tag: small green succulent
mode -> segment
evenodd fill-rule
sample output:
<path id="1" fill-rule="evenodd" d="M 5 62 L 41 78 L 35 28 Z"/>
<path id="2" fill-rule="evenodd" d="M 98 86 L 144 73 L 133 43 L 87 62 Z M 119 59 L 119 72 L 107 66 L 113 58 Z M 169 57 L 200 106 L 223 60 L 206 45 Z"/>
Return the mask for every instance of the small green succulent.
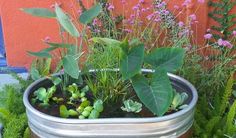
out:
<path id="1" fill-rule="evenodd" d="M 189 106 L 183 103 L 188 99 L 188 94 L 184 92 L 182 93 L 177 93 L 175 90 L 174 92 L 174 96 L 171 107 L 172 110 L 177 110 L 187 108 L 185 107 Z"/>
<path id="2" fill-rule="evenodd" d="M 90 119 L 94 119 L 98 118 L 100 114 L 103 110 L 103 104 L 102 100 L 98 100 L 94 102 L 93 106 L 91 106 L 89 101 L 87 100 L 85 100 L 85 102 L 84 100 L 76 110 L 70 109 L 68 110 L 66 106 L 65 105 L 61 105 L 60 108 L 60 116 L 64 118 L 68 118 L 70 116 L 74 116 L 72 117 L 78 116 L 79 119 L 84 119 L 88 118 Z"/>
<path id="3" fill-rule="evenodd" d="M 63 118 L 68 118 L 70 116 L 78 116 L 78 112 L 72 109 L 69 109 L 69 111 L 65 105 L 61 105 L 60 108 L 60 116 Z"/>
<path id="4" fill-rule="evenodd" d="M 142 104 L 136 101 L 130 100 L 130 99 L 123 102 L 124 104 L 125 105 L 121 107 L 122 110 L 127 112 L 131 112 L 138 113 L 142 110 Z"/>
<path id="5" fill-rule="evenodd" d="M 53 95 L 56 91 L 56 86 L 53 86 L 47 89 L 47 91 L 44 87 L 43 89 L 42 87 L 35 91 L 34 93 L 35 99 L 34 97 L 33 101 L 38 100 L 41 102 L 40 105 L 41 106 L 45 107 L 49 106 L 49 102 L 50 100 L 53 96 Z"/>
<path id="6" fill-rule="evenodd" d="M 67 88 L 67 92 L 68 90 L 71 94 L 70 100 L 72 100 L 70 102 L 74 100 L 76 100 L 80 98 L 82 99 L 87 98 L 85 96 L 87 91 L 88 92 L 89 91 L 89 87 L 87 85 L 83 88 L 80 90 L 79 89 L 77 84 L 76 83 L 72 83 L 74 84 L 68 86 Z"/>

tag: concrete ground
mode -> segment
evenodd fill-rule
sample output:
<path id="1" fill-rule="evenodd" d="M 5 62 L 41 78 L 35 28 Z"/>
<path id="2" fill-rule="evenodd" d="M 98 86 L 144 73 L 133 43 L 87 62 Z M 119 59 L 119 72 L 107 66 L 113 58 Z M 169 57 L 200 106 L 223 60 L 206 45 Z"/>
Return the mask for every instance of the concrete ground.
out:
<path id="1" fill-rule="evenodd" d="M 9 84 L 17 84 L 18 82 L 18 81 L 14 79 L 11 75 L 7 74 L 0 74 L 0 90 L 4 85 Z M 28 77 L 28 73 L 19 73 L 21 74 L 17 74 L 19 75 L 25 79 Z"/>

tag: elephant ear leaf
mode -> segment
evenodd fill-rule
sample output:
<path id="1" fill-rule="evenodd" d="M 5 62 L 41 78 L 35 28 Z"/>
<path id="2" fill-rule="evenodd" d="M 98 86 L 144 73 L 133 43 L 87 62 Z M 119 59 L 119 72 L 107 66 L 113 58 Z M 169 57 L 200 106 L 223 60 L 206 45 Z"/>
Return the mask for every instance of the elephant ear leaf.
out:
<path id="1" fill-rule="evenodd" d="M 90 23 L 90 21 L 91 23 L 93 19 L 99 15 L 102 10 L 102 6 L 99 4 L 96 5 L 88 10 L 82 13 L 82 14 L 79 19 L 81 23 L 86 24 Z"/>
<path id="2" fill-rule="evenodd" d="M 175 71 L 181 67 L 182 66 L 185 53 L 185 50 L 182 48 L 158 48 L 149 54 L 145 56 L 145 62 L 151 65 L 155 68 L 162 68 L 169 72 L 171 72 Z"/>
<path id="3" fill-rule="evenodd" d="M 73 24 L 71 20 L 62 10 L 57 3 L 55 6 L 55 11 L 57 19 L 62 27 L 72 36 L 77 37 L 79 36 L 79 33 L 77 29 L 74 24 Z"/>
<path id="4" fill-rule="evenodd" d="M 164 115 L 168 110 L 172 102 L 173 96 L 173 92 L 172 88 L 171 83 L 167 75 L 167 72 L 163 69 L 157 69 L 153 75 L 150 79 L 150 80 L 146 78 L 142 75 L 141 74 L 137 75 L 131 79 L 135 91 L 137 95 L 144 105 L 154 114 L 160 116 Z"/>
<path id="5" fill-rule="evenodd" d="M 48 9 L 46 8 L 22 8 L 21 10 L 25 12 L 26 13 L 31 14 L 29 15 L 35 16 L 47 18 L 56 18 L 56 14 Z"/>
<path id="6" fill-rule="evenodd" d="M 127 53 L 123 51 L 122 57 L 120 63 L 120 69 L 122 76 L 122 77 L 124 80 L 129 79 L 134 76 L 140 72 L 141 72 L 141 70 L 144 58 L 144 44 L 140 44 L 138 45 L 133 47 L 129 49 Z"/>
<path id="7" fill-rule="evenodd" d="M 71 77 L 75 79 L 78 79 L 79 77 L 79 68 L 78 63 L 75 57 L 71 56 L 72 55 L 68 55 L 66 56 L 62 59 L 62 61 L 63 65 L 65 73 L 66 73 Z"/>

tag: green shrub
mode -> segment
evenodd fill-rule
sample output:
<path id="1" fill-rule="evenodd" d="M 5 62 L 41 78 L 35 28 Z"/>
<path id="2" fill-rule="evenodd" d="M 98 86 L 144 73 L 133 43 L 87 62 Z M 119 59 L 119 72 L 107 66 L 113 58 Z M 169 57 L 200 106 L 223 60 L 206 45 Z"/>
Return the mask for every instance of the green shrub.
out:
<path id="1" fill-rule="evenodd" d="M 213 99 L 220 99 L 216 102 L 213 102 L 209 100 L 208 100 L 206 92 L 204 96 L 199 97 L 199 101 L 197 107 L 195 118 L 194 129 L 194 136 L 197 138 L 215 138 L 232 137 L 236 132 L 235 118 L 236 116 L 236 101 L 233 102 L 235 103 L 229 102 L 232 101 L 232 93 L 233 89 L 232 89 L 235 82 L 233 76 L 234 75 L 231 75 L 227 82 L 226 87 L 225 85 L 225 90 L 221 91 L 221 90 L 215 92 Z M 220 95 L 217 93 L 221 93 Z M 211 87 L 213 86 L 208 86 Z"/>
<path id="2" fill-rule="evenodd" d="M 23 114 L 22 114 L 18 116 L 16 116 L 12 115 L 11 118 L 7 124 L 5 125 L 3 133 L 3 137 L 6 138 L 22 138 L 22 137 L 27 126 L 27 118 L 25 113 Z"/>
<path id="3" fill-rule="evenodd" d="M 6 138 L 22 138 L 25 130 L 27 126 L 27 118 L 25 112 L 25 108 L 23 104 L 23 87 L 26 87 L 26 84 L 28 84 L 28 82 L 22 79 L 21 82 L 25 83 L 23 84 L 25 85 L 20 85 L 20 87 L 17 85 L 8 85 L 4 86 L 2 90 L 0 92 L 0 121 L 3 125 L 4 126 L 3 133 L 3 137 Z"/>

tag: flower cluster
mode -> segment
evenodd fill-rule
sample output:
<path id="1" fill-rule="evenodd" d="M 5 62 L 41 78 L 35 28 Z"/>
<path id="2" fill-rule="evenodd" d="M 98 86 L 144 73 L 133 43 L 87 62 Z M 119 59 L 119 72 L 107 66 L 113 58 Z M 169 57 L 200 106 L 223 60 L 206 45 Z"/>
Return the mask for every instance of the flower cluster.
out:
<path id="1" fill-rule="evenodd" d="M 208 40 L 208 44 L 207 45 L 217 46 L 221 48 L 223 47 L 227 48 L 231 48 L 229 49 L 233 48 L 233 44 L 230 42 L 233 41 L 235 39 L 236 35 L 236 31 L 233 31 L 232 34 L 232 39 L 230 40 L 225 40 L 222 38 L 220 38 L 217 40 L 210 41 L 213 39 L 214 39 L 212 34 L 210 33 L 210 29 L 207 29 L 207 33 L 204 35 L 204 39 L 207 40 Z M 212 44 L 209 44 L 209 40 L 211 43 Z"/>

